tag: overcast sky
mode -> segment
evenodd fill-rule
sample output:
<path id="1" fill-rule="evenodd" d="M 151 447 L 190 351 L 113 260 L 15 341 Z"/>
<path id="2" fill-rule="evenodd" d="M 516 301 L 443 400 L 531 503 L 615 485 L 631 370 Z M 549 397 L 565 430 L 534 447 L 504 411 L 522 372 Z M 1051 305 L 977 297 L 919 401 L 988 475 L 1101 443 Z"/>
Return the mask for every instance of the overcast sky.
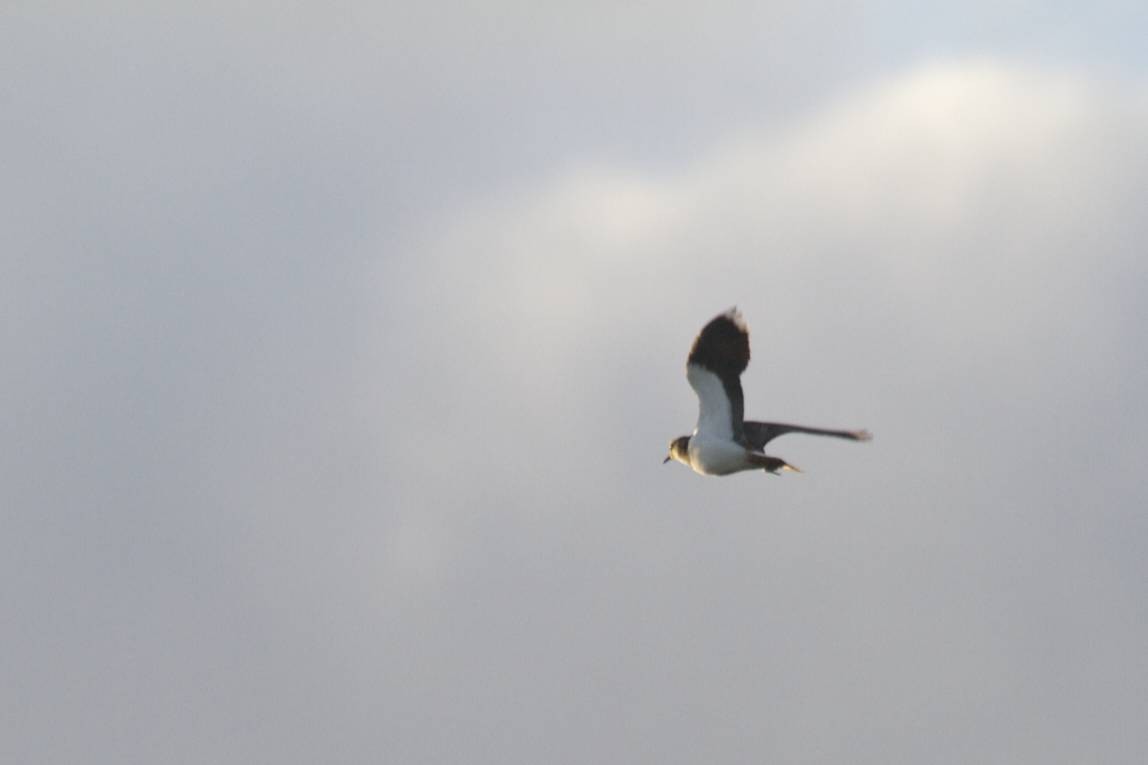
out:
<path id="1" fill-rule="evenodd" d="M 0 7 L 0 761 L 33 763 L 1143 763 L 1148 755 L 1148 224 L 1148 12 L 1138 3 L 977 2 L 929 9 L 914 3 L 539 3 L 199 2 L 158 13 L 151 3 L 34 1 Z M 869 445 L 789 435 L 769 447 L 805 473 L 704 478 L 662 460 L 669 440 L 692 429 L 697 405 L 682 372 L 690 341 L 706 320 L 735 304 L 750 322 L 754 358 L 743 382 L 750 417 L 873 430 Z"/>

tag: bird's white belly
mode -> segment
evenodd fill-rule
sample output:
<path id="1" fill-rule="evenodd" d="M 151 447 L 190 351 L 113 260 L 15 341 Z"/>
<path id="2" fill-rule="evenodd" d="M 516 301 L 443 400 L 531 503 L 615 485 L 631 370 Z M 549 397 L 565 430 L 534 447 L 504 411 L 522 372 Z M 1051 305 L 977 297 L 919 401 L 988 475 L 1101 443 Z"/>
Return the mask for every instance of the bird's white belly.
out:
<path id="1" fill-rule="evenodd" d="M 731 440 L 708 438 L 696 434 L 690 439 L 689 456 L 692 469 L 701 475 L 724 475 L 756 467 L 748 460 L 746 448 Z"/>

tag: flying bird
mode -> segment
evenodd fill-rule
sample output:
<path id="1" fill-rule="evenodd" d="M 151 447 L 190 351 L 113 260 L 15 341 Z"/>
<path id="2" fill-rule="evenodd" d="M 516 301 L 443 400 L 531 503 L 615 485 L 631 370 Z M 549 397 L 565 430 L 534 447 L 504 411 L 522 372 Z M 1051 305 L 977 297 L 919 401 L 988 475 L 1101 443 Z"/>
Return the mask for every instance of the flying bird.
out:
<path id="1" fill-rule="evenodd" d="M 693 434 L 680 436 L 670 442 L 668 455 L 662 463 L 675 459 L 703 475 L 725 475 L 742 471 L 763 469 L 772 475 L 787 471 L 802 472 L 784 460 L 764 453 L 765 445 L 778 436 L 793 432 L 835 437 L 858 441 L 871 440 L 870 432 L 863 430 L 832 430 L 785 424 L 744 420 L 744 400 L 739 376 L 747 368 L 750 357 L 748 329 L 739 311 L 734 308 L 710 320 L 695 339 L 687 361 L 687 379 L 699 398 L 699 417 Z"/>

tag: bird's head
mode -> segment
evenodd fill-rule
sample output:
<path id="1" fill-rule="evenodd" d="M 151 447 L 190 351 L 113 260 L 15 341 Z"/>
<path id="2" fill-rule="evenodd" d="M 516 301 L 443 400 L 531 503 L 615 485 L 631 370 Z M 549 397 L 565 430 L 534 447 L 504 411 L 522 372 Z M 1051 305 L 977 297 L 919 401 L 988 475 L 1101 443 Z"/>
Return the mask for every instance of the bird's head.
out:
<path id="1" fill-rule="evenodd" d="M 663 464 L 672 460 L 676 460 L 684 464 L 689 465 L 688 445 L 689 445 L 690 436 L 681 436 L 670 442 L 667 455 L 663 461 Z"/>

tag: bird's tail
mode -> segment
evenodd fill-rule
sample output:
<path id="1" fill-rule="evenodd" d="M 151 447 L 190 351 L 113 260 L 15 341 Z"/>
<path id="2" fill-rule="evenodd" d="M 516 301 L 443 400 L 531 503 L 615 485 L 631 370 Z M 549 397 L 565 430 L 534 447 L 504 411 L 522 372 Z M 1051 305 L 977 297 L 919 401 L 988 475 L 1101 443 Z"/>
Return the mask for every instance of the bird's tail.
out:
<path id="1" fill-rule="evenodd" d="M 798 468 L 786 462 L 782 459 L 762 454 L 752 454 L 753 461 L 771 474 L 778 474 L 785 471 L 798 472 L 803 472 Z"/>

